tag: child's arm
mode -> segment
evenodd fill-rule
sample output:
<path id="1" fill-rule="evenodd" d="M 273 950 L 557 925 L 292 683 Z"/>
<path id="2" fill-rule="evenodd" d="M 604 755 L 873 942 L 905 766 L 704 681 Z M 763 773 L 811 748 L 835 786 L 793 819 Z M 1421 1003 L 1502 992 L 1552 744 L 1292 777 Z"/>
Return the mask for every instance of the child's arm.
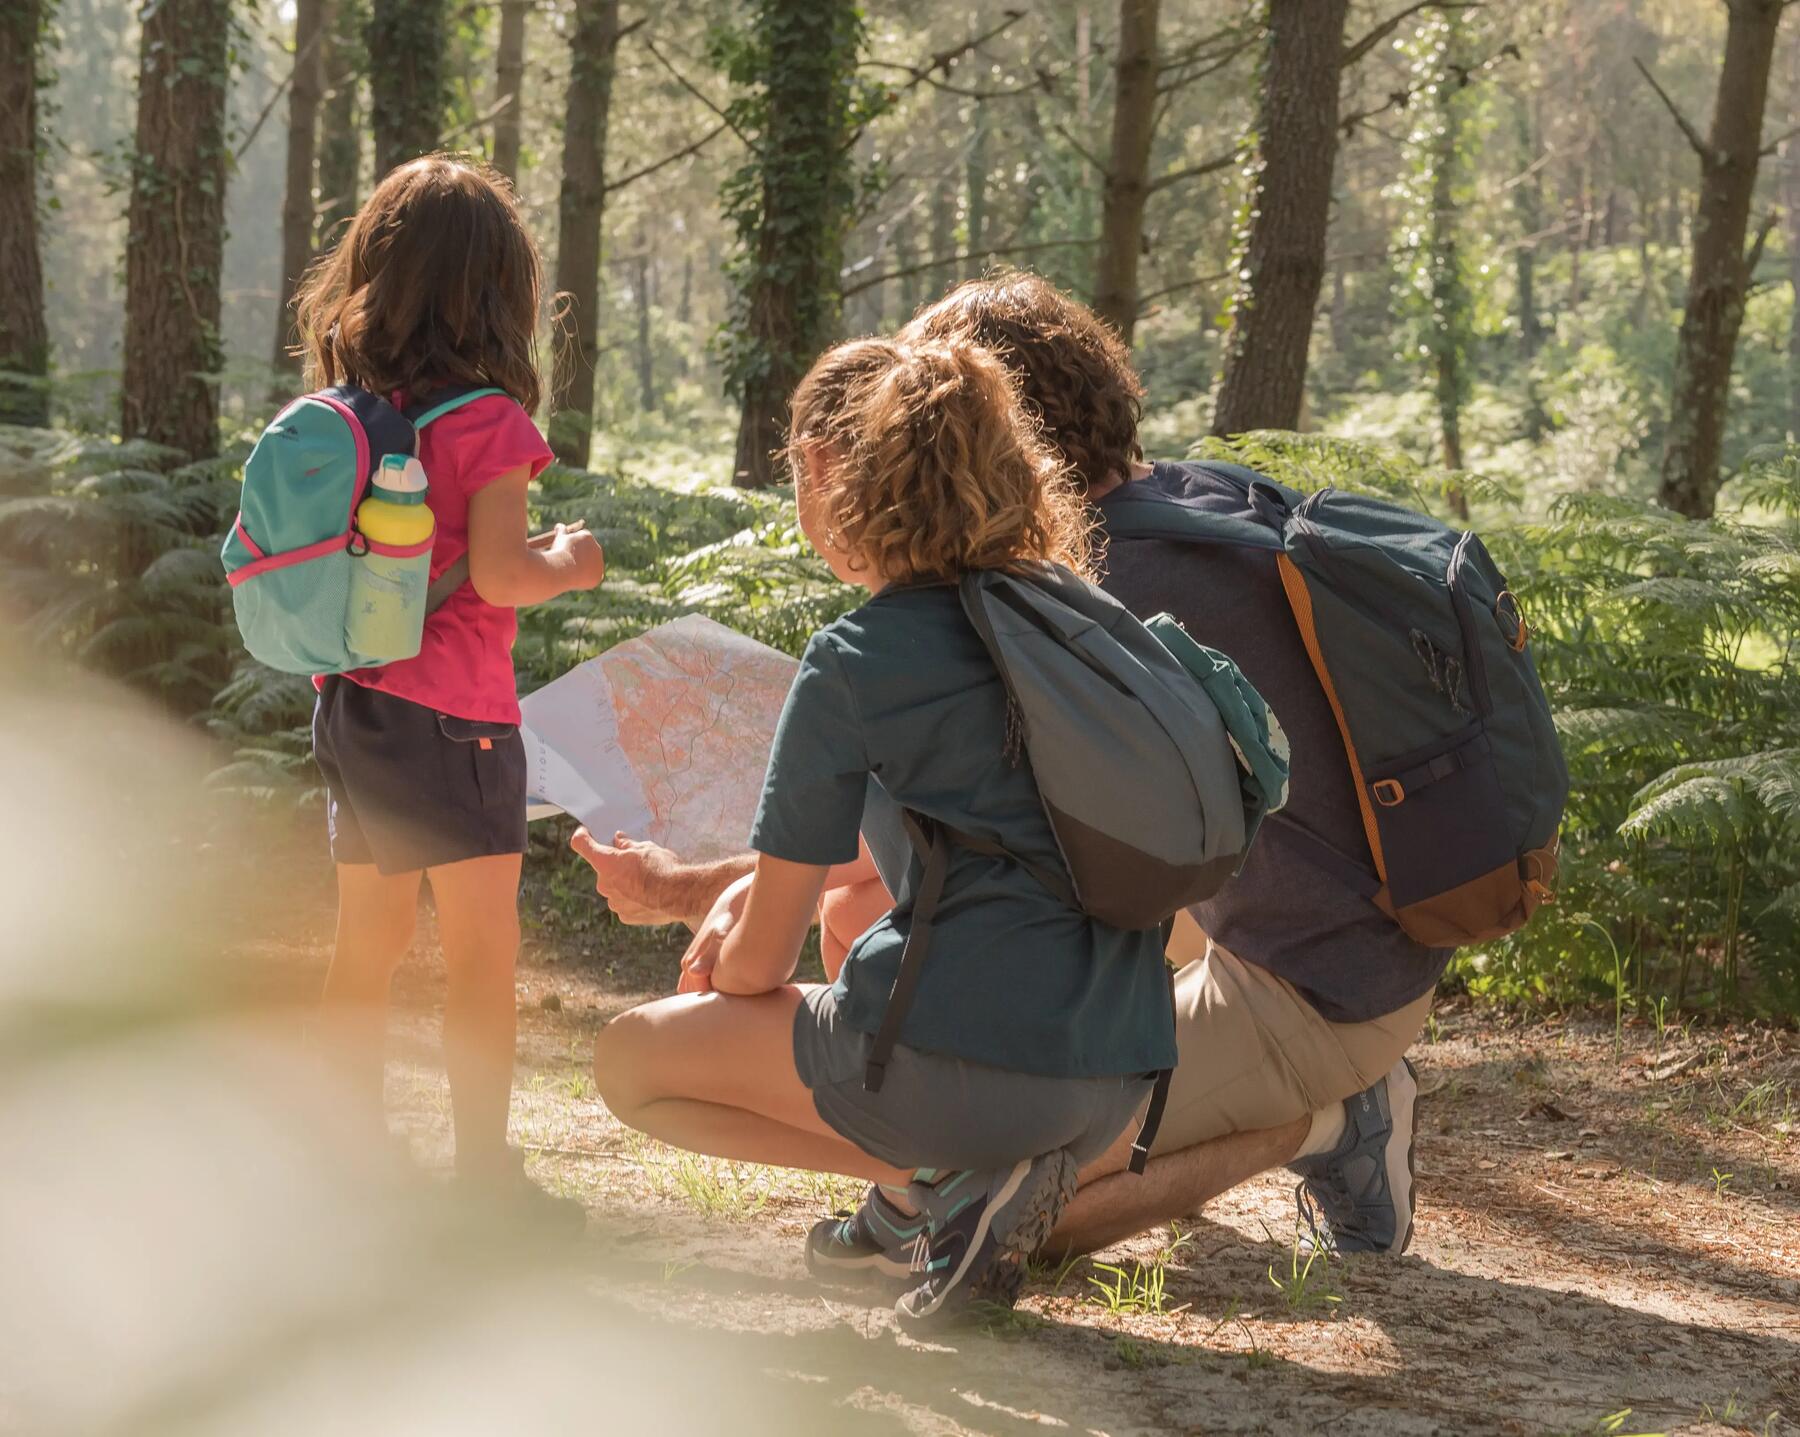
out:
<path id="1" fill-rule="evenodd" d="M 549 543 L 538 548 L 529 543 L 526 493 L 530 478 L 530 468 L 522 466 L 492 480 L 471 496 L 468 516 L 470 580 L 478 595 L 490 605 L 518 608 L 541 603 L 568 591 L 592 589 L 602 581 L 605 571 L 604 554 L 598 542 L 584 530 L 569 530 L 559 525 Z"/>

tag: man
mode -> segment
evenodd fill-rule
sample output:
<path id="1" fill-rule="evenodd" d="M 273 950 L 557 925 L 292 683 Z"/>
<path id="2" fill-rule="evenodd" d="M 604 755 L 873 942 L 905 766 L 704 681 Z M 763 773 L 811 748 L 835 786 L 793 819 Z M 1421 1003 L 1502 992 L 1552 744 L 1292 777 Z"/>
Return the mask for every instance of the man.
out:
<path id="1" fill-rule="evenodd" d="M 1082 1174 L 1082 1186 L 1051 1239 L 1055 1250 L 1087 1251 L 1193 1211 L 1210 1198 L 1269 1168 L 1286 1164 L 1301 1176 L 1300 1205 L 1317 1238 L 1342 1251 L 1403 1251 L 1412 1237 L 1415 1077 L 1402 1055 L 1424 1024 L 1449 952 L 1418 946 L 1343 876 L 1321 868 L 1290 824 L 1347 855 L 1366 852 L 1356 793 L 1334 717 L 1300 639 L 1273 565 L 1264 554 L 1161 540 L 1117 539 L 1106 546 L 1104 587 L 1141 618 L 1168 611 L 1198 640 L 1231 654 L 1278 715 L 1291 741 L 1293 769 L 1286 824 L 1266 824 L 1240 875 L 1179 921 L 1168 950 L 1176 975 L 1179 1063 L 1145 1173 L 1128 1175 L 1130 1133 Z M 1016 373 L 1024 396 L 1092 502 L 1103 531 L 1109 499 L 1145 485 L 1178 503 L 1206 504 L 1210 486 L 1188 465 L 1143 463 L 1137 432 L 1143 390 L 1117 337 L 1090 311 L 1035 275 L 1006 274 L 964 284 L 918 315 L 900 337 L 962 338 L 990 348 Z M 701 867 L 621 836 L 605 848 L 583 834 L 575 842 L 596 870 L 598 888 L 625 922 L 689 921 L 702 944 L 717 942 L 732 920 L 728 886 L 749 869 L 749 857 Z M 817 1228 L 808 1255 L 815 1268 L 893 1270 L 913 1234 L 877 1188 L 855 1215 Z M 820 911 L 828 961 L 890 905 L 880 880 L 865 877 L 828 892 Z"/>

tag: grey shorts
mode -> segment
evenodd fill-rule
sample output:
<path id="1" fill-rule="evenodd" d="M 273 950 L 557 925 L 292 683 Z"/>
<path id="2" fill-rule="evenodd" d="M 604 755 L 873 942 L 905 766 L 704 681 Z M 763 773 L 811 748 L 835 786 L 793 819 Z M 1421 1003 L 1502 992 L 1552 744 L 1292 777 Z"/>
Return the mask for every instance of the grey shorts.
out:
<path id="1" fill-rule="evenodd" d="M 831 988 L 810 989 L 796 1011 L 793 1033 L 795 1066 L 801 1080 L 812 1092 L 817 1113 L 834 1131 L 869 1155 L 899 1168 L 992 1169 L 1067 1147 L 1081 1165 L 1099 1156 L 1127 1129 L 1150 1092 L 1152 1077 L 1062 1078 L 1004 1070 L 896 1045 L 880 1093 L 868 1093 L 862 1084 L 871 1037 L 840 1022 Z"/>

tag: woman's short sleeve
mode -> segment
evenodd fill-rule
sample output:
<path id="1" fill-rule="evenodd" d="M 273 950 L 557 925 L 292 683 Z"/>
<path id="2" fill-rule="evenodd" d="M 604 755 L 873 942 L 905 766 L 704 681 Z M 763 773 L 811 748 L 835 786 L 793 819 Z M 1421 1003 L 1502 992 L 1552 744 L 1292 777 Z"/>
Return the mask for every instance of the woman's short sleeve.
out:
<path id="1" fill-rule="evenodd" d="M 752 849 L 790 862 L 827 866 L 855 860 L 869 768 L 862 728 L 840 656 L 828 632 L 815 634 L 804 654 L 778 724 L 760 804 L 751 835 Z"/>

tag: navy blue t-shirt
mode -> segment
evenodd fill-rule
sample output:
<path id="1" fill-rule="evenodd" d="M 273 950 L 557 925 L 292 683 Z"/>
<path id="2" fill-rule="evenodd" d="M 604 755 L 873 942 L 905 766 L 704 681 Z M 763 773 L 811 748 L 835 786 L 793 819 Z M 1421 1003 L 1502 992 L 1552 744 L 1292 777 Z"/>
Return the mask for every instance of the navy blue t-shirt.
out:
<path id="1" fill-rule="evenodd" d="M 1218 545 L 1197 545 L 1158 539 L 1108 539 L 1102 586 L 1140 618 L 1168 612 L 1197 640 L 1230 655 L 1273 709 L 1290 740 L 1292 771 L 1286 818 L 1348 856 L 1362 859 L 1369 853 L 1353 781 L 1337 723 L 1305 649 L 1270 554 Z M 1204 931 L 1233 954 L 1292 983 L 1325 1018 L 1338 1022 L 1364 1022 L 1400 1009 L 1437 985 L 1452 952 L 1422 947 L 1347 882 L 1311 861 L 1280 823 L 1264 823 L 1240 874 L 1192 912 Z M 1150 488 L 1181 502 L 1240 509 L 1241 501 L 1183 464 L 1164 462 L 1097 501 L 1102 523 L 1110 500 Z"/>

